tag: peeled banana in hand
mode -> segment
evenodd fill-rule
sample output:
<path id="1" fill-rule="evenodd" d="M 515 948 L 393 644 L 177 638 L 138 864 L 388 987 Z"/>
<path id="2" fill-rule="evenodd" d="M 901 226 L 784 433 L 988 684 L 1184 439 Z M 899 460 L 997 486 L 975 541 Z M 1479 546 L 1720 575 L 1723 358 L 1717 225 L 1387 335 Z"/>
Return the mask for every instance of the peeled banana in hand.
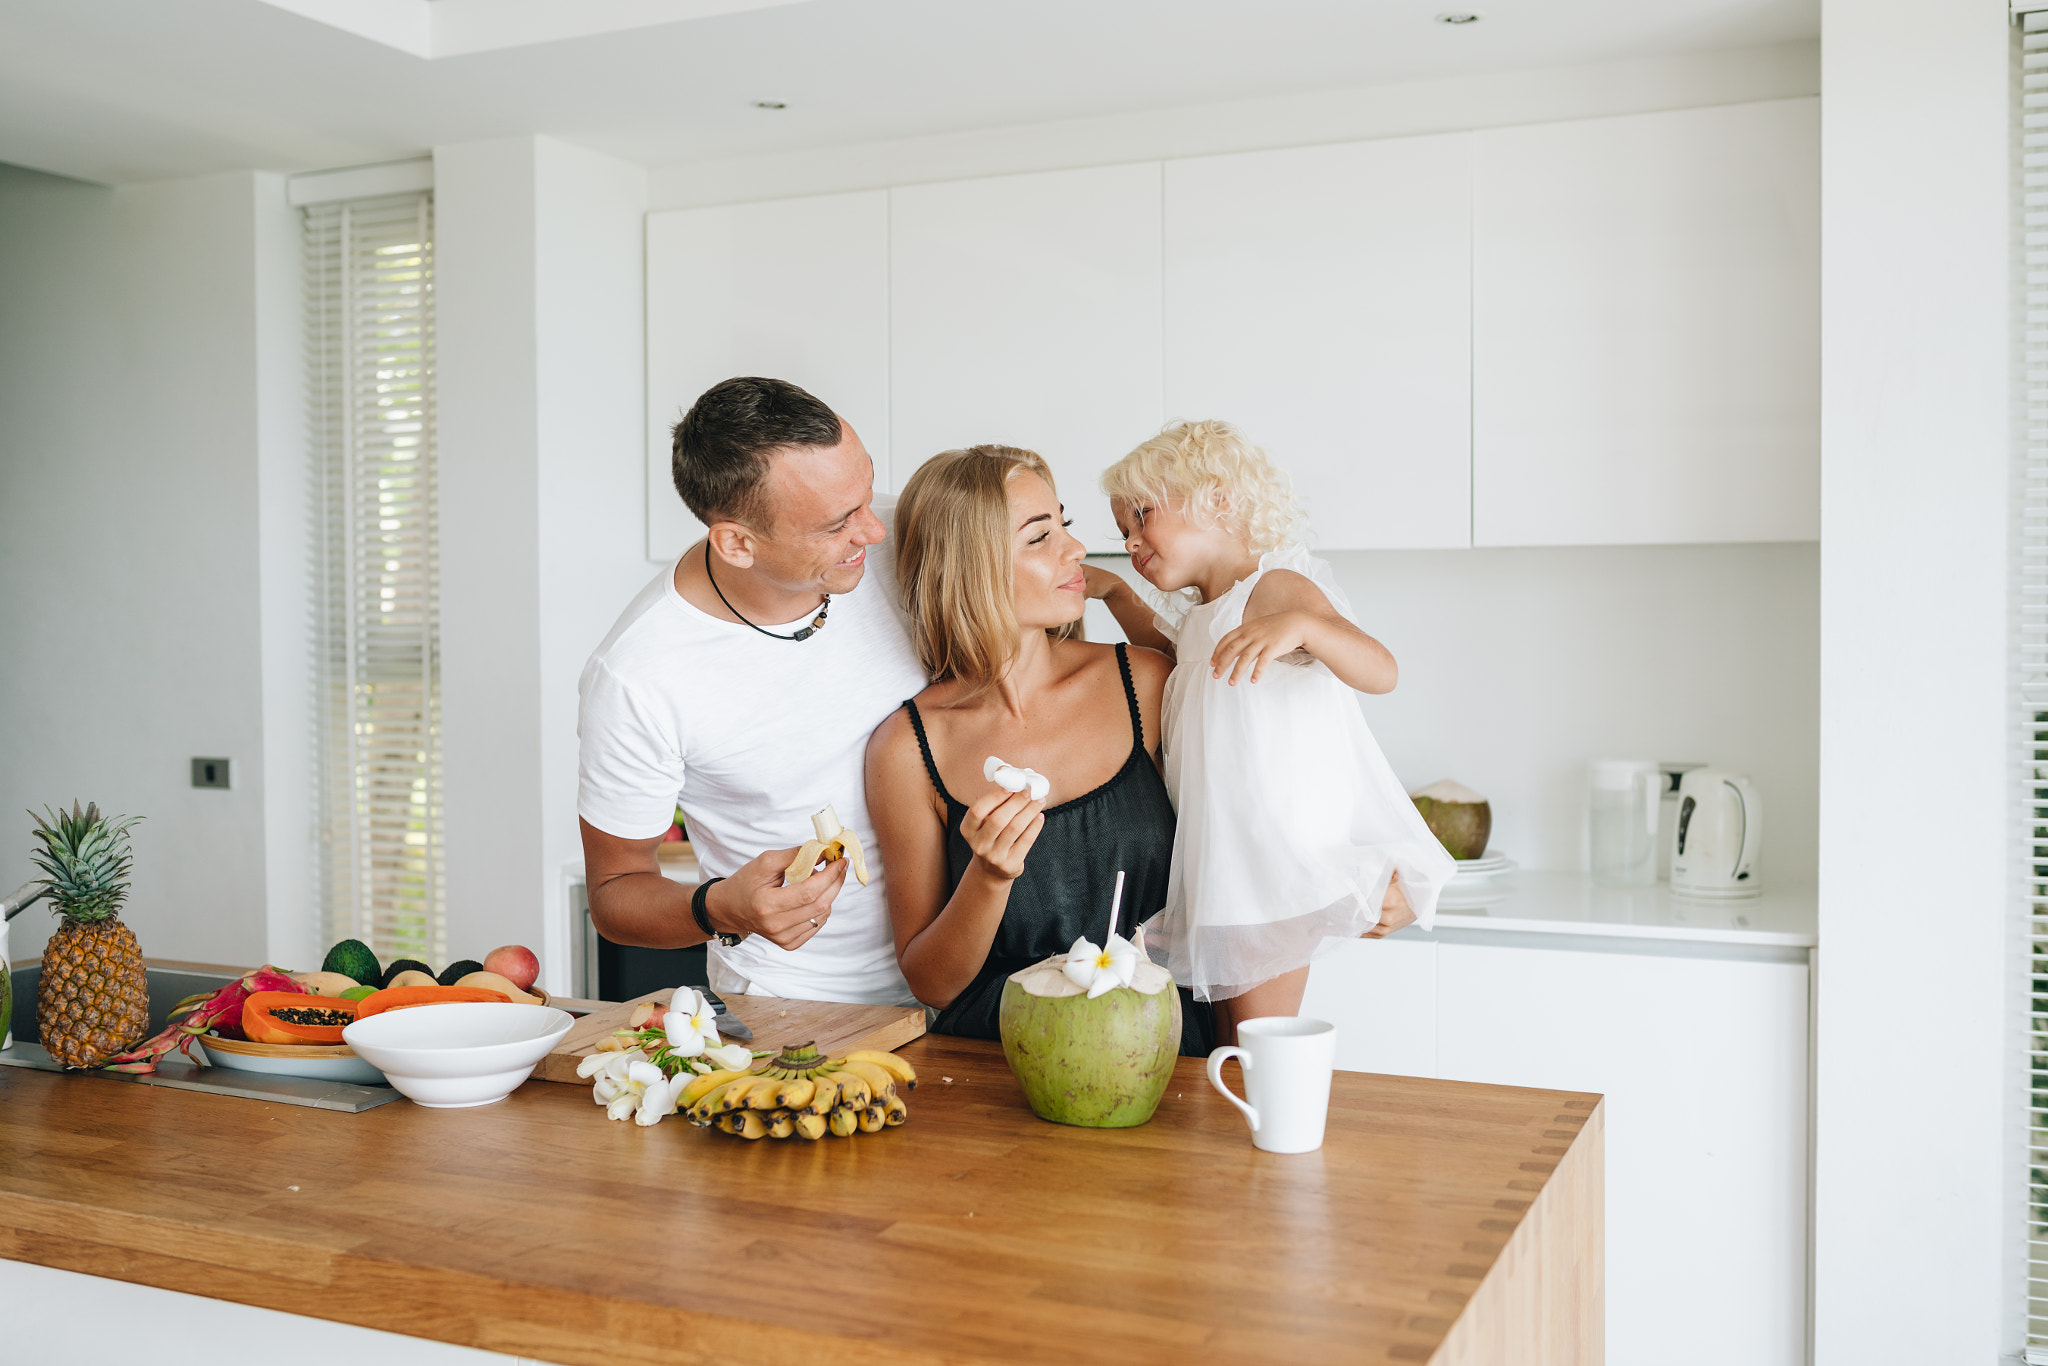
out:
<path id="1" fill-rule="evenodd" d="M 906 1123 L 907 1107 L 899 1094 L 916 1086 L 915 1068 L 894 1054 L 872 1049 L 853 1050 L 841 1057 L 824 1058 L 812 1043 L 787 1047 L 757 1071 L 702 1076 L 687 1089 L 679 1105 L 694 1126 L 718 1128 L 745 1139 L 797 1137 L 814 1141 L 828 1135 L 846 1137 Z"/>
<path id="2" fill-rule="evenodd" d="M 850 861 L 854 875 L 863 887 L 870 882 L 863 848 L 854 832 L 842 826 L 833 807 L 829 805 L 812 817 L 816 837 L 800 847 L 785 872 L 785 884 L 794 885 L 808 879 L 821 863 L 829 863 L 843 857 Z"/>

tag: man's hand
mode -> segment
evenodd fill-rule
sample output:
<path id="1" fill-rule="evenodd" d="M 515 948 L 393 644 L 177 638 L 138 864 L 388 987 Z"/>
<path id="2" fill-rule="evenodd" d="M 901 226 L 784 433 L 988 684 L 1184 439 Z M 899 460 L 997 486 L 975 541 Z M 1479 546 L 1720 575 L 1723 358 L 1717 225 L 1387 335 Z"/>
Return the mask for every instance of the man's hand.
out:
<path id="1" fill-rule="evenodd" d="M 1224 636 L 1218 643 L 1212 655 L 1212 677 L 1227 680 L 1233 687 L 1241 678 L 1254 683 L 1260 681 L 1266 665 L 1299 649 L 1308 648 L 1319 624 L 1312 614 L 1298 611 L 1282 611 L 1247 622 Z"/>
<path id="2" fill-rule="evenodd" d="M 847 875 L 849 859 L 839 858 L 799 884 L 784 886 L 784 872 L 798 851 L 795 847 L 763 852 L 709 890 L 705 900 L 706 913 L 714 928 L 726 934 L 760 935 L 783 949 L 794 950 L 813 937 L 829 918 L 833 902 Z"/>
<path id="3" fill-rule="evenodd" d="M 1380 919 L 1377 925 L 1362 936 L 1366 938 L 1382 938 L 1415 923 L 1416 917 L 1400 885 L 1398 873 L 1391 877 L 1382 905 Z"/>
<path id="4" fill-rule="evenodd" d="M 1027 855 L 1043 825 L 1042 805 L 1029 799 L 1028 789 L 1013 794 L 995 786 L 969 806 L 962 823 L 962 834 L 986 875 L 1002 882 L 1014 881 L 1021 874 Z"/>

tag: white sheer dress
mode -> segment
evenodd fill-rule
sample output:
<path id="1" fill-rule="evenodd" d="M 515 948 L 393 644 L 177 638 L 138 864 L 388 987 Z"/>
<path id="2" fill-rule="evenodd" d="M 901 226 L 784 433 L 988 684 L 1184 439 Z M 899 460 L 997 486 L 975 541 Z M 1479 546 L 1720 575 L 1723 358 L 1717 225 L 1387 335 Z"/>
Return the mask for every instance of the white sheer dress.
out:
<path id="1" fill-rule="evenodd" d="M 1209 661 L 1218 641 L 1241 624 L 1246 602 L 1267 571 L 1288 568 L 1311 579 L 1346 619 L 1357 620 L 1327 563 L 1294 545 L 1262 556 L 1258 570 L 1216 601 L 1188 607 L 1178 622 L 1162 611 L 1156 623 L 1176 643 L 1178 662 L 1166 686 L 1163 721 L 1165 780 L 1178 814 L 1166 905 L 1147 927 L 1177 981 L 1203 1000 L 1225 999 L 1298 967 L 1376 926 L 1389 878 L 1397 872 L 1419 923 L 1427 929 L 1454 861 L 1426 827 L 1366 725 L 1356 694 L 1321 663 L 1300 652 L 1267 668 L 1260 683 L 1212 679 Z"/>

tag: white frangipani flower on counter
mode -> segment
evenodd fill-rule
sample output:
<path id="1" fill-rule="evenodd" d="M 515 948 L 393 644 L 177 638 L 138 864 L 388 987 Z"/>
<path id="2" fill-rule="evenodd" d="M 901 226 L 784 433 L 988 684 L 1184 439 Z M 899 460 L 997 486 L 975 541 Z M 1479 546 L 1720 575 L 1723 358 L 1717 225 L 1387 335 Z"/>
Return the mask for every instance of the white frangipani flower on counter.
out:
<path id="1" fill-rule="evenodd" d="M 1085 989 L 1088 999 L 1094 999 L 1119 986 L 1131 986 L 1142 958 L 1136 946 L 1118 934 L 1110 933 L 1107 944 L 1099 947 L 1084 937 L 1078 938 L 1067 955 L 1062 969 L 1068 980 Z"/>
<path id="2" fill-rule="evenodd" d="M 663 1018 L 663 1026 L 670 1048 L 680 1055 L 691 1056 L 722 1045 L 715 1024 L 715 1011 L 694 987 L 679 986 L 674 991 L 669 1012 Z"/>
<path id="3" fill-rule="evenodd" d="M 1032 769 L 1013 766 L 995 756 L 988 756 L 984 766 L 985 778 L 1011 793 L 1029 790 L 1031 800 L 1043 802 L 1051 789 L 1049 779 Z"/>
<path id="4" fill-rule="evenodd" d="M 676 1109 L 676 1099 L 686 1081 L 667 1078 L 659 1067 L 638 1050 L 591 1054 L 578 1065 L 578 1076 L 594 1077 L 593 1100 L 606 1107 L 608 1118 L 620 1121 L 632 1116 L 640 1125 L 652 1125 Z"/>

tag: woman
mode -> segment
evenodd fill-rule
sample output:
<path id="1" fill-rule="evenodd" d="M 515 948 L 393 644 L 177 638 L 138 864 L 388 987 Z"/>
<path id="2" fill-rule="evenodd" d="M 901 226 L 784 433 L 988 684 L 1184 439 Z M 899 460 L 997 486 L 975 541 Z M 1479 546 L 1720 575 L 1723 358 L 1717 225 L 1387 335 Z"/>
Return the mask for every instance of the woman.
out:
<path id="1" fill-rule="evenodd" d="M 1107 931 L 1116 876 L 1126 875 L 1118 925 L 1126 933 L 1164 903 L 1174 832 L 1174 814 L 1158 769 L 1160 700 L 1171 664 L 1154 650 L 1086 643 L 1074 637 L 1087 600 L 1080 542 L 1067 533 L 1050 471 L 1037 454 L 1000 445 L 940 453 L 911 476 L 896 510 L 896 566 L 918 653 L 933 683 L 880 726 L 867 749 L 868 799 L 887 874 L 885 885 L 899 963 L 916 997 L 937 1009 L 934 1032 L 995 1039 L 1002 988 L 1009 975 L 1087 938 L 1101 944 Z M 990 756 L 1049 777 L 1048 805 L 988 783 L 982 772 Z M 1211 1011 L 1183 993 L 1183 1054 L 1206 1054 L 1211 1044 Z"/>

